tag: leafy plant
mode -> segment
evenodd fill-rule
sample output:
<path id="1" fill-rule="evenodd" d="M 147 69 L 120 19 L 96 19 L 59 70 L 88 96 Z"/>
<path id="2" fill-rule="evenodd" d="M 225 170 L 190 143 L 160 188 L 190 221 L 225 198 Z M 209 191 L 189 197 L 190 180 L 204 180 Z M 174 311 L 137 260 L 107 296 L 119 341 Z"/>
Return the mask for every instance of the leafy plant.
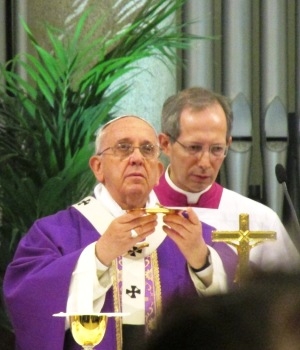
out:
<path id="1" fill-rule="evenodd" d="M 115 84 L 123 75 L 135 68 L 134 63 L 144 58 L 156 56 L 167 64 L 177 62 L 177 49 L 185 50 L 195 37 L 183 32 L 181 24 L 172 26 L 168 18 L 182 8 L 187 0 L 145 0 L 131 6 L 127 4 L 127 10 L 131 15 L 130 22 L 122 11 L 115 19 L 115 29 L 105 32 L 103 18 L 86 31 L 86 24 L 89 18 L 89 12 L 83 13 L 72 30 L 62 30 L 47 26 L 47 35 L 50 45 L 50 49 L 38 42 L 28 26 L 23 22 L 30 43 L 36 53 L 17 56 L 5 65 L 0 66 L 0 81 L 4 82 L 0 90 L 0 209 L 1 215 L 0 230 L 0 267 L 3 274 L 19 240 L 37 218 L 48 215 L 73 203 L 89 193 L 94 183 L 94 178 L 88 167 L 88 159 L 92 152 L 92 145 L 96 129 L 111 117 L 111 110 L 126 93 L 130 87 L 123 84 Z M 21 67 L 26 73 L 26 78 L 17 73 Z"/>

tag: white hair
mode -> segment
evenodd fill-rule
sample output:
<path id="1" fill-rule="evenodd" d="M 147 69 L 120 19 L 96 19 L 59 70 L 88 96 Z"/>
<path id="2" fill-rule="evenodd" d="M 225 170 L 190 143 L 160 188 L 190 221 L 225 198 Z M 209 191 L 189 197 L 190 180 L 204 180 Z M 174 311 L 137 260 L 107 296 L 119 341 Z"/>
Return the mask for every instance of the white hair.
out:
<path id="1" fill-rule="evenodd" d="M 124 118 L 131 117 L 139 119 L 143 121 L 149 125 L 153 130 L 157 138 L 158 136 L 156 129 L 153 126 L 153 125 L 143 118 L 135 115 L 123 115 L 110 120 L 101 126 L 98 130 L 96 135 L 95 146 L 95 152 L 98 153 L 100 152 L 100 148 L 103 134 L 103 132 L 107 127 L 108 126 L 117 121 Z"/>

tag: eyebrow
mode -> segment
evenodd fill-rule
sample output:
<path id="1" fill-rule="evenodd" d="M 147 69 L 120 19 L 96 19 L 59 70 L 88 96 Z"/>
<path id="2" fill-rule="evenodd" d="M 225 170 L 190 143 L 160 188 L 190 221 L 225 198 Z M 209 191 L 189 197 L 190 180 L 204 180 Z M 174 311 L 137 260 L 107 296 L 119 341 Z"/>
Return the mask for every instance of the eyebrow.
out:
<path id="1" fill-rule="evenodd" d="M 132 139 L 128 138 L 124 138 L 117 140 L 116 143 L 132 143 Z M 144 140 L 139 143 L 141 144 L 154 144 L 154 145 L 158 142 L 154 143 L 152 141 L 148 140 Z"/>
<path id="2" fill-rule="evenodd" d="M 204 145 L 208 144 L 206 142 L 196 141 L 181 141 L 181 140 L 178 142 L 181 142 L 185 144 L 192 145 Z M 225 143 L 221 142 L 217 142 L 213 143 L 208 143 L 209 146 L 222 145 L 226 145 L 226 141 Z M 175 140 L 177 141 L 179 140 Z"/>

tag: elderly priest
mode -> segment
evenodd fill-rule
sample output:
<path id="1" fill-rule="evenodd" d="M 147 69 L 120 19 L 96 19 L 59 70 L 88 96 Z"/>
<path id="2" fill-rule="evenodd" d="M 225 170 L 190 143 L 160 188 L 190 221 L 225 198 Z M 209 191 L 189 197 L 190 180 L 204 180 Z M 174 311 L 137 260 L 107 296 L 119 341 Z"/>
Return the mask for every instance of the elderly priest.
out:
<path id="1" fill-rule="evenodd" d="M 96 153 L 90 159 L 89 164 L 98 182 L 93 195 L 66 209 L 48 217 L 37 220 L 20 242 L 13 260 L 7 269 L 4 282 L 5 299 L 16 337 L 16 348 L 24 350 L 35 349 L 51 350 L 56 349 L 79 349 L 69 330 L 68 319 L 51 316 L 58 312 L 87 314 L 97 312 L 121 312 L 127 315 L 121 318 L 109 318 L 106 333 L 102 342 L 95 349 L 113 350 L 120 349 L 134 349 L 154 327 L 156 318 L 162 307 L 175 295 L 205 295 L 226 291 L 228 279 L 236 268 L 237 260 L 236 254 L 224 243 L 215 244 L 215 249 L 209 245 L 212 227 L 200 222 L 197 216 L 191 208 L 166 212 L 156 204 L 158 200 L 152 189 L 157 183 L 163 170 L 159 158 L 158 139 L 154 128 L 140 117 L 129 115 L 114 119 L 101 128 L 96 138 Z"/>

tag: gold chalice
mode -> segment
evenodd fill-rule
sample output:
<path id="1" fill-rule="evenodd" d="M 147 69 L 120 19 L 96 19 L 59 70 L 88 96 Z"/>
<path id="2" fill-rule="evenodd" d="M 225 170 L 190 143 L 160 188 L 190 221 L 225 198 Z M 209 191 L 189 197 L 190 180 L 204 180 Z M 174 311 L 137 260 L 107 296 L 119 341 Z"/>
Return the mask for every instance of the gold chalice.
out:
<path id="1" fill-rule="evenodd" d="M 119 317 L 128 315 L 128 313 L 114 312 L 116 313 L 69 313 L 59 312 L 61 313 L 53 314 L 53 316 L 58 317 L 64 317 L 69 320 L 70 328 L 73 337 L 77 344 L 81 345 L 83 350 L 92 350 L 97 345 L 101 342 L 105 334 L 108 320 L 109 317 Z"/>
<path id="2" fill-rule="evenodd" d="M 81 345 L 84 350 L 90 350 L 94 349 L 94 346 L 99 344 L 102 340 L 105 334 L 108 318 L 108 316 L 104 314 L 100 315 L 94 314 L 96 315 L 72 315 L 69 317 L 70 325 L 70 329 L 73 337 L 77 344 Z"/>

